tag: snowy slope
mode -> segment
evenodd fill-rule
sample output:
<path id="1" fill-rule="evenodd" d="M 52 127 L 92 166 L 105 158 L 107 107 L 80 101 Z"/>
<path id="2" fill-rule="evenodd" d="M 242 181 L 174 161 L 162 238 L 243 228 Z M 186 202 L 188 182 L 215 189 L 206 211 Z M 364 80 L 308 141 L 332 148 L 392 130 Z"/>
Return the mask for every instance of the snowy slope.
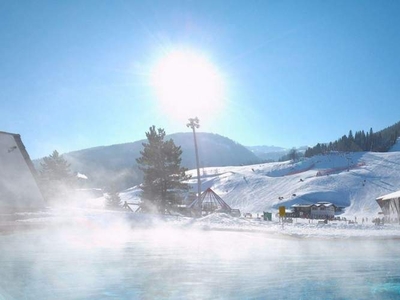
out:
<path id="1" fill-rule="evenodd" d="M 398 138 L 395 144 L 396 145 L 393 145 L 389 151 L 389 152 L 400 151 L 400 138 Z"/>
<path id="2" fill-rule="evenodd" d="M 219 195 L 233 208 L 238 208 L 243 212 L 261 213 L 265 211 L 275 211 L 279 205 L 284 205 L 288 208 L 295 203 L 315 203 L 321 201 L 328 201 L 340 206 L 346 207 L 345 215 L 375 216 L 380 210 L 375 200 L 378 197 L 395 191 L 400 190 L 400 152 L 379 153 L 369 152 L 359 152 L 357 153 L 333 153 L 326 155 L 317 156 L 295 163 L 287 162 L 260 164 L 249 166 L 223 167 L 206 168 L 201 170 L 202 191 L 210 187 Z M 188 172 L 193 176 L 190 183 L 196 191 L 197 178 L 195 169 Z M 134 199 L 134 189 L 121 194 L 128 199 Z"/>

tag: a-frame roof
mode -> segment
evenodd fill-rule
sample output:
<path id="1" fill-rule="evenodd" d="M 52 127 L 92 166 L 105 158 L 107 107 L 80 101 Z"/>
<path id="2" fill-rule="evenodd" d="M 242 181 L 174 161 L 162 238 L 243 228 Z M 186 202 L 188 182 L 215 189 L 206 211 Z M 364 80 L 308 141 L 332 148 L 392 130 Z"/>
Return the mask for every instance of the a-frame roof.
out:
<path id="1" fill-rule="evenodd" d="M 199 207 L 199 201 L 200 201 L 202 209 L 203 210 L 210 210 L 210 209 L 214 211 L 217 210 L 230 212 L 232 210 L 230 206 L 219 196 L 210 188 L 209 188 L 203 192 L 200 197 L 200 199 L 195 199 L 189 206 L 189 208 Z"/>
<path id="2" fill-rule="evenodd" d="M 19 134 L 4 132 L 0 131 L 0 203 L 0 207 L 3 211 L 14 210 L 24 211 L 34 209 L 43 208 L 45 205 L 44 200 L 38 185 L 36 171 L 32 163 Z"/>

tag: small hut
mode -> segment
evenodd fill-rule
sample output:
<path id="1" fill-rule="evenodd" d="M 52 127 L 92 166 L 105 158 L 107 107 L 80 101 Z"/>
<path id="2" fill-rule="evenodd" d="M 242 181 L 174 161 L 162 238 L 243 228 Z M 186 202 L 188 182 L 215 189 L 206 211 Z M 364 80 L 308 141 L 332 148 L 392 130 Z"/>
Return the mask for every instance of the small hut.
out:
<path id="1" fill-rule="evenodd" d="M 201 207 L 202 214 L 206 215 L 211 213 L 218 212 L 230 214 L 233 216 L 240 216 L 240 211 L 237 209 L 233 209 L 219 196 L 210 188 L 209 188 L 201 194 L 200 198 L 197 198 L 187 207 L 192 210 L 198 207 Z"/>

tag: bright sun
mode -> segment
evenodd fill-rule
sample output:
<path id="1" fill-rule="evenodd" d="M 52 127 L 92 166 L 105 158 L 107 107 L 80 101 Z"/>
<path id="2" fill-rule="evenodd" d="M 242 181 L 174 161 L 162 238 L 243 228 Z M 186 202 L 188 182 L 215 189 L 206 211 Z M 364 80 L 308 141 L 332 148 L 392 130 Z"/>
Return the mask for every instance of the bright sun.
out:
<path id="1" fill-rule="evenodd" d="M 183 121 L 196 116 L 202 119 L 206 118 L 210 115 L 218 113 L 221 111 L 224 105 L 224 90 L 222 77 L 215 66 L 207 59 L 203 56 L 194 52 L 178 50 L 169 53 L 160 60 L 153 69 L 152 76 L 152 85 L 156 94 L 162 112 L 174 119 L 178 121 Z"/>

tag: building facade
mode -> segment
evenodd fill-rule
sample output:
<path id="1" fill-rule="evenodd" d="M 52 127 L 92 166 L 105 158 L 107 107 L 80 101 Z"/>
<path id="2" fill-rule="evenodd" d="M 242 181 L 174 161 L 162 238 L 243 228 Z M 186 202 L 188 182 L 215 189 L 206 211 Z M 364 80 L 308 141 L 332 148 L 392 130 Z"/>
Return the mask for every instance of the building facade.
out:
<path id="1" fill-rule="evenodd" d="M 314 204 L 296 204 L 292 206 L 294 216 L 297 217 L 303 218 L 320 219 L 330 219 L 334 217 L 336 212 L 336 205 L 333 204 L 329 202 L 318 202 Z"/>
<path id="2" fill-rule="evenodd" d="M 0 208 L 2 212 L 13 211 L 25 211 L 43 208 L 45 205 L 44 199 L 38 186 L 36 171 L 22 142 L 20 135 L 0 131 Z"/>
<path id="3" fill-rule="evenodd" d="M 400 223 L 400 191 L 396 191 L 398 192 L 391 193 L 377 198 L 376 200 L 378 204 L 381 208 L 384 215 L 384 221 L 387 223 Z"/>

